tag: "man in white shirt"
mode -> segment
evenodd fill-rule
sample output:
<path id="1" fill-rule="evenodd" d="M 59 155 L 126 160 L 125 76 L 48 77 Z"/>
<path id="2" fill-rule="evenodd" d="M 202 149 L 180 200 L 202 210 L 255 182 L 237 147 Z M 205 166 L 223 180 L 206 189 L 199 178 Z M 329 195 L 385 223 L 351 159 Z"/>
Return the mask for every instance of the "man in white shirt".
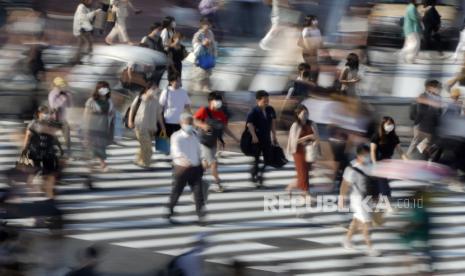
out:
<path id="1" fill-rule="evenodd" d="M 173 178 L 174 180 L 171 193 L 169 205 L 168 206 L 169 212 L 166 217 L 170 220 L 174 213 L 174 208 L 178 201 L 187 183 L 189 185 L 194 195 L 196 210 L 199 220 L 199 224 L 204 225 L 205 223 L 204 219 L 205 215 L 204 208 L 205 204 L 202 185 L 203 168 L 201 164 L 201 154 L 200 143 L 194 130 L 192 115 L 183 113 L 180 120 L 181 129 L 172 134 L 170 141 L 171 147 L 171 154 L 173 161 Z"/>
<path id="2" fill-rule="evenodd" d="M 365 197 L 368 183 L 366 174 L 368 170 L 368 167 L 371 162 L 370 155 L 370 146 L 363 144 L 358 146 L 356 152 L 357 156 L 345 170 L 343 175 L 343 179 L 340 191 L 339 204 L 340 209 L 344 207 L 344 199 L 349 189 L 350 189 L 350 210 L 354 213 L 353 218 L 346 236 L 343 242 L 343 245 L 347 250 L 352 248 L 351 240 L 354 233 L 360 228 L 362 229 L 363 236 L 368 249 L 368 254 L 371 256 L 377 256 L 380 254 L 372 248 L 372 244 L 370 238 L 370 232 L 372 214 L 370 209 L 369 200 L 366 205 L 364 202 L 368 201 Z"/>
<path id="3" fill-rule="evenodd" d="M 163 90 L 160 95 L 159 102 L 163 110 L 163 116 L 164 116 L 166 131 L 169 138 L 172 134 L 180 129 L 179 123 L 181 114 L 185 111 L 191 113 L 190 107 L 191 103 L 190 99 L 186 90 L 181 87 L 181 80 L 178 73 L 173 73 L 168 76 L 168 80 L 169 84 L 168 88 Z"/>

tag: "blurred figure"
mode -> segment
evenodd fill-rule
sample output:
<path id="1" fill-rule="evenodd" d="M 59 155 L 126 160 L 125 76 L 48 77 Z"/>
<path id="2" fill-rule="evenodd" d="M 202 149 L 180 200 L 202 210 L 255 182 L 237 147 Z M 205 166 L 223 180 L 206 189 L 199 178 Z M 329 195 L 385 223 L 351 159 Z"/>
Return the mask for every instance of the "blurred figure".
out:
<path id="1" fill-rule="evenodd" d="M 439 32 L 441 25 L 441 17 L 436 8 L 436 0 L 425 0 L 424 2 L 425 12 L 422 19 L 423 25 L 424 26 L 423 37 L 425 40 L 427 49 L 433 49 L 438 51 L 440 55 L 443 55 L 441 37 Z"/>
<path id="2" fill-rule="evenodd" d="M 460 33 L 459 40 L 459 42 L 457 46 L 453 56 L 452 57 L 452 61 L 453 59 L 455 63 L 458 60 L 459 56 L 459 54 L 463 52 L 465 49 L 465 21 L 462 25 L 462 29 Z"/>
<path id="3" fill-rule="evenodd" d="M 114 26 L 110 33 L 109 33 L 105 39 L 105 43 L 109 45 L 113 44 L 113 41 L 116 36 L 118 36 L 120 42 L 127 44 L 130 43 L 127 31 L 127 18 L 129 15 L 129 8 L 133 10 L 137 14 L 141 13 L 141 10 L 136 9 L 133 5 L 131 0 L 111 0 L 110 3 L 112 12 L 116 13 L 116 21 Z"/>
<path id="4" fill-rule="evenodd" d="M 30 51 L 29 49 L 28 55 L 27 62 L 30 73 L 33 75 L 36 81 L 40 81 L 44 79 L 46 71 L 45 65 L 42 58 L 42 54 L 45 48 L 43 45 L 32 45 Z"/>
<path id="5" fill-rule="evenodd" d="M 350 53 L 347 57 L 346 63 L 344 67 L 341 71 L 338 78 L 339 82 L 341 85 L 340 89 L 343 95 L 353 97 L 357 96 L 356 91 L 357 84 L 361 79 L 359 75 L 359 59 L 358 55 L 354 53 Z"/>
<path id="6" fill-rule="evenodd" d="M 97 12 L 101 11 L 100 9 L 93 11 L 90 10 L 93 0 L 81 0 L 81 2 L 78 6 L 75 12 L 73 22 L 73 33 L 75 37 L 78 37 L 79 41 L 78 48 L 76 53 L 72 61 L 74 63 L 80 63 L 82 53 L 84 47 L 87 47 L 86 54 L 90 54 L 93 49 L 93 45 L 92 36 L 93 26 L 91 22 Z"/>
<path id="7" fill-rule="evenodd" d="M 165 52 L 167 52 L 170 46 L 171 42 L 171 40 L 175 32 L 176 22 L 175 23 L 175 18 L 170 16 L 168 16 L 163 19 L 162 24 L 162 29 L 161 34 L 160 34 Z"/>
<path id="8" fill-rule="evenodd" d="M 297 180 L 286 187 L 286 190 L 291 194 L 293 189 L 297 188 L 302 191 L 306 198 L 310 196 L 309 191 L 309 172 L 312 168 L 312 164 L 307 160 L 306 155 L 307 146 L 311 143 L 318 143 L 318 138 L 316 125 L 308 119 L 309 115 L 306 107 L 300 104 L 295 111 L 294 116 L 295 116 L 295 120 L 290 129 L 287 147 L 287 153 L 293 156 L 297 175 Z"/>
<path id="9" fill-rule="evenodd" d="M 195 205 L 200 225 L 205 225 L 205 213 L 204 206 L 205 204 L 202 183 L 203 170 L 201 160 L 201 145 L 194 130 L 192 115 L 184 113 L 180 117 L 181 129 L 175 132 L 171 137 L 171 155 L 173 159 L 173 184 L 168 208 L 169 212 L 166 217 L 171 221 L 171 219 L 174 214 L 174 208 L 178 201 L 187 183 L 189 185 L 194 195 Z"/>
<path id="10" fill-rule="evenodd" d="M 282 10 L 290 7 L 288 0 L 264 0 L 265 3 L 271 4 L 272 8 L 271 15 L 271 28 L 265 36 L 259 43 L 260 48 L 267 51 L 271 50 L 271 44 L 272 40 L 276 38 L 282 30 L 283 24 L 286 23 L 284 19 Z"/>
<path id="11" fill-rule="evenodd" d="M 223 33 L 218 15 L 218 12 L 221 8 L 224 3 L 224 0 L 201 0 L 198 7 L 201 16 L 205 17 L 211 22 L 213 30 L 214 30 L 217 36 L 217 41 L 221 42 L 223 37 Z"/>
<path id="12" fill-rule="evenodd" d="M 182 80 L 182 61 L 187 57 L 188 53 L 185 47 L 181 42 L 183 38 L 183 36 L 180 32 L 176 32 L 172 37 L 170 45 L 168 49 L 168 57 L 171 59 L 172 63 L 168 69 L 168 73 L 169 75 L 175 73 L 177 73 Z"/>
<path id="13" fill-rule="evenodd" d="M 307 15 L 304 22 L 304 26 L 301 37 L 299 39 L 299 45 L 302 49 L 302 55 L 304 60 L 307 64 L 311 66 L 313 75 L 313 79 L 316 83 L 319 69 L 318 64 L 318 50 L 322 47 L 322 43 L 323 43 L 320 29 L 318 27 L 318 20 L 316 16 L 311 15 Z"/>
<path id="14" fill-rule="evenodd" d="M 202 18 L 200 21 L 200 28 L 194 35 L 192 41 L 193 51 L 196 58 L 196 63 L 192 71 L 193 91 L 199 91 L 208 93 L 211 92 L 210 83 L 210 77 L 212 73 L 212 70 L 215 66 L 217 55 L 217 44 L 213 33 L 211 30 L 211 24 L 207 18 Z"/>
<path id="15" fill-rule="evenodd" d="M 310 90 L 311 88 L 316 86 L 316 84 L 312 81 L 311 77 L 311 73 L 309 69 L 308 71 L 304 71 L 301 76 L 299 76 L 297 80 L 293 82 L 293 86 L 289 89 L 285 100 L 289 100 L 292 96 L 292 98 L 296 98 L 300 102 L 306 99 L 309 95 Z"/>
<path id="16" fill-rule="evenodd" d="M 58 150 L 60 151 L 60 155 L 63 156 L 63 151 L 59 142 L 56 136 L 56 132 L 59 130 L 59 126 L 53 123 L 49 108 L 45 106 L 40 106 L 37 111 L 32 122 L 28 125 L 22 148 L 22 155 L 26 155 L 33 160 L 34 165 L 43 178 L 43 190 L 48 198 L 53 199 L 54 197 L 54 188 L 57 174 L 59 170 Z M 32 179 L 29 179 L 28 184 L 32 184 Z"/>
<path id="17" fill-rule="evenodd" d="M 429 211 L 429 208 L 432 203 L 430 194 L 422 191 L 417 191 L 409 200 L 410 206 L 414 207 L 407 213 L 408 224 L 401 229 L 402 233 L 401 236 L 402 241 L 410 247 L 414 253 L 419 253 L 427 258 L 427 263 L 431 272 L 433 271 L 434 257 L 429 242 L 431 238 L 431 215 Z M 415 261 L 409 265 L 415 266 L 416 261 Z"/>
<path id="18" fill-rule="evenodd" d="M 84 119 L 86 131 L 86 142 L 94 158 L 97 158 L 100 164 L 100 169 L 104 172 L 108 170 L 107 165 L 105 161 L 107 157 L 106 148 L 113 139 L 112 135 L 114 126 L 114 107 L 111 98 L 111 91 L 108 83 L 104 81 L 99 81 L 96 86 L 91 98 L 88 99 L 85 104 L 84 115 Z"/>
<path id="19" fill-rule="evenodd" d="M 96 268 L 98 264 L 99 253 L 96 247 L 91 246 L 87 248 L 77 257 L 79 258 L 80 266 L 72 271 L 66 274 L 66 276 L 96 276 L 100 274 L 96 272 Z"/>
<path id="20" fill-rule="evenodd" d="M 343 181 L 341 186 L 339 200 L 339 207 L 343 209 L 345 197 L 350 187 L 350 210 L 354 212 L 353 218 L 343 243 L 344 248 L 348 249 L 352 249 L 352 236 L 361 228 L 364 239 L 368 249 L 368 254 L 371 256 L 378 256 L 381 254 L 373 249 L 370 237 L 370 231 L 372 215 L 371 211 L 367 209 L 364 203 L 368 183 L 366 173 L 370 164 L 370 148 L 366 145 L 362 144 L 357 147 L 356 154 L 356 159 L 352 161 L 350 166 L 345 169 L 343 177 Z"/>
<path id="21" fill-rule="evenodd" d="M 421 29 L 420 16 L 417 10 L 416 0 L 411 0 L 406 10 L 403 23 L 403 33 L 405 38 L 404 45 L 402 49 L 399 54 L 402 59 L 407 63 L 414 63 L 415 59 L 418 54 L 420 50 L 421 42 Z"/>
<path id="22" fill-rule="evenodd" d="M 439 81 L 435 80 L 427 80 L 425 83 L 425 92 L 420 95 L 416 100 L 416 103 L 412 106 L 411 115 L 410 113 L 411 118 L 414 122 L 414 134 L 411 143 L 407 152 L 407 156 L 411 157 L 412 154 L 419 144 L 423 142 L 424 144 L 423 148 L 429 146 L 431 142 L 437 126 L 439 125 L 439 121 L 441 114 L 441 96 L 440 98 L 441 85 Z"/>
<path id="23" fill-rule="evenodd" d="M 168 137 L 171 137 L 172 134 L 177 131 L 181 128 L 179 122 L 181 114 L 185 111 L 191 113 L 190 109 L 191 101 L 186 90 L 181 87 L 181 80 L 178 74 L 173 74 L 168 76 L 168 81 L 169 85 L 167 89 L 162 90 L 159 100 L 159 104 L 163 110 L 163 116 Z"/>
<path id="24" fill-rule="evenodd" d="M 457 88 L 453 88 L 451 91 L 450 96 L 450 101 L 446 102 L 444 108 L 443 116 L 447 117 L 451 116 L 455 117 L 463 115 L 464 110 L 463 101 L 460 100 L 461 95 L 461 91 Z"/>
<path id="25" fill-rule="evenodd" d="M 199 138 L 200 139 L 203 164 L 205 169 L 211 168 L 211 173 L 217 186 L 217 191 L 223 193 L 224 189 L 218 174 L 217 149 L 218 142 L 219 140 L 224 148 L 223 133 L 226 133 L 232 137 L 235 141 L 239 142 L 239 140 L 228 127 L 228 118 L 222 109 L 223 103 L 223 98 L 218 92 L 211 92 L 208 96 L 208 106 L 202 107 L 194 114 L 194 124 L 200 129 Z"/>
<path id="26" fill-rule="evenodd" d="M 141 94 L 136 97 L 131 105 L 128 122 L 129 128 L 134 128 L 136 137 L 140 144 L 140 148 L 136 154 L 135 164 L 143 168 L 148 168 L 150 167 L 153 150 L 152 149 L 152 142 L 156 132 L 157 132 L 157 121 L 160 126 L 162 132 L 166 133 L 166 129 L 164 123 L 162 115 L 162 110 L 159 104 L 158 93 L 158 86 L 152 86 L 151 88 L 143 90 Z"/>
<path id="27" fill-rule="evenodd" d="M 60 77 L 56 77 L 53 81 L 53 88 L 50 92 L 48 96 L 48 103 L 51 110 L 51 113 L 55 120 L 60 123 L 62 127 L 62 131 L 64 136 L 67 149 L 67 153 L 68 157 L 71 157 L 71 149 L 70 126 L 67 120 L 67 109 L 72 106 L 72 94 L 66 90 L 67 84 L 65 80 Z"/>
<path id="28" fill-rule="evenodd" d="M 465 92 L 465 66 L 462 66 L 460 72 L 453 78 L 448 81 L 447 82 L 447 87 L 449 91 L 452 87 L 458 86 L 457 87 L 461 92 Z"/>
<path id="29" fill-rule="evenodd" d="M 247 114 L 246 125 L 252 137 L 252 143 L 256 145 L 259 149 L 254 157 L 254 164 L 251 173 L 251 181 L 257 184 L 257 188 L 263 187 L 263 176 L 266 166 L 265 162 L 261 168 L 259 168 L 260 160 L 260 155 L 263 155 L 265 150 L 271 147 L 272 144 L 278 145 L 276 133 L 276 113 L 273 107 L 269 106 L 269 95 L 265 90 L 256 91 L 256 106 Z"/>
<path id="30" fill-rule="evenodd" d="M 160 35 L 161 33 L 162 28 L 161 23 L 157 22 L 155 22 L 150 28 L 150 32 L 145 36 L 142 39 L 139 45 L 156 51 L 163 52 L 164 52 L 164 48 L 162 40 Z"/>

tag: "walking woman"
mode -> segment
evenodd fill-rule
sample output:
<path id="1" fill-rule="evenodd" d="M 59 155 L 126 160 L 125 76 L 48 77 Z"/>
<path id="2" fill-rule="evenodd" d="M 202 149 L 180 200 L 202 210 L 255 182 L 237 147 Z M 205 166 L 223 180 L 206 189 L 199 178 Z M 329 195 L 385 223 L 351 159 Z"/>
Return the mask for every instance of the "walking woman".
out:
<path id="1" fill-rule="evenodd" d="M 162 115 L 162 110 L 159 104 L 158 93 L 158 87 L 154 85 L 149 89 L 145 89 L 140 95 L 136 97 L 131 105 L 129 117 L 129 128 L 134 128 L 137 139 L 141 145 L 136 155 L 135 165 L 144 168 L 149 168 L 150 166 L 153 151 L 152 148 L 152 142 L 158 129 L 157 128 L 157 122 L 159 123 L 162 132 L 166 133 L 164 122 Z M 137 108 L 138 102 L 139 106 Z"/>
<path id="2" fill-rule="evenodd" d="M 28 125 L 23 147 L 22 154 L 28 154 L 28 157 L 33 160 L 34 165 L 43 178 L 43 190 L 48 198 L 54 198 L 54 187 L 59 167 L 59 162 L 57 152 L 58 149 L 62 157 L 63 154 L 63 150 L 56 136 L 57 131 L 59 131 L 59 126 L 53 123 L 49 108 L 45 106 L 40 106 L 36 113 L 32 122 Z M 28 182 L 33 181 L 30 178 Z"/>
<path id="3" fill-rule="evenodd" d="M 308 118 L 309 114 L 307 108 L 300 104 L 295 111 L 295 121 L 290 128 L 287 149 L 288 154 L 293 156 L 297 175 L 297 180 L 287 186 L 286 190 L 291 194 L 293 189 L 300 189 L 306 197 L 309 196 L 309 172 L 311 168 L 311 164 L 306 161 L 306 146 L 310 143 L 317 143 L 318 141 L 317 129 Z"/>
<path id="4" fill-rule="evenodd" d="M 370 155 L 372 163 L 374 164 L 378 161 L 386 159 L 391 159 L 394 154 L 395 149 L 403 160 L 408 160 L 407 156 L 403 151 L 400 145 L 400 141 L 395 131 L 395 121 L 390 117 L 385 116 L 382 120 L 378 131 L 374 135 L 371 140 L 370 147 Z M 390 190 L 389 183 L 387 179 L 382 178 L 377 180 L 379 190 L 382 195 L 391 196 Z"/>
<path id="5" fill-rule="evenodd" d="M 86 132 L 86 142 L 93 156 L 99 160 L 101 171 L 107 171 L 107 165 L 105 161 L 107 157 L 106 148 L 113 139 L 114 117 L 115 112 L 111 97 L 110 88 L 108 83 L 104 81 L 99 81 L 96 86 L 91 98 L 89 98 L 85 104 L 84 117 Z"/>
<path id="6" fill-rule="evenodd" d="M 188 53 L 184 45 L 181 44 L 181 43 L 183 36 L 180 32 L 176 32 L 172 37 L 170 45 L 168 49 L 168 56 L 171 59 L 172 63 L 168 69 L 168 74 L 178 73 L 181 78 L 182 78 L 182 61 L 186 58 Z"/>
<path id="7" fill-rule="evenodd" d="M 172 39 L 175 32 L 176 22 L 175 23 L 175 18 L 170 16 L 168 16 L 163 19 L 162 24 L 162 30 L 160 36 L 162 40 L 163 47 L 167 52 L 172 42 Z"/>
<path id="8" fill-rule="evenodd" d="M 141 10 L 137 10 L 132 4 L 131 0 L 111 0 L 110 3 L 112 11 L 116 14 L 116 21 L 114 26 L 110 33 L 109 33 L 105 39 L 105 43 L 109 45 L 113 43 L 115 36 L 118 36 L 120 42 L 128 44 L 130 43 L 127 31 L 127 18 L 129 15 L 129 8 L 133 10 L 137 14 L 141 13 Z"/>
<path id="9" fill-rule="evenodd" d="M 359 59 L 358 55 L 354 53 L 350 53 L 347 57 L 345 66 L 340 73 L 339 78 L 338 78 L 341 85 L 341 91 L 344 95 L 352 97 L 356 96 L 356 89 L 357 83 L 361 80 L 359 76 Z"/>
<path id="10" fill-rule="evenodd" d="M 91 11 L 92 0 L 81 0 L 74 14 L 73 21 L 73 35 L 79 39 L 78 48 L 72 60 L 73 63 L 80 63 L 82 55 L 83 49 L 86 48 L 85 53 L 87 54 L 91 54 L 93 50 L 93 43 L 92 36 L 93 26 L 91 22 L 94 18 L 96 14 L 101 11 L 100 9 L 93 11 Z"/>
<path id="11" fill-rule="evenodd" d="M 217 44 L 213 33 L 211 30 L 211 25 L 207 18 L 202 18 L 200 22 L 200 29 L 195 33 L 192 41 L 193 51 L 196 58 L 196 63 L 193 69 L 193 85 L 194 85 L 192 90 L 196 91 L 200 91 L 208 93 L 211 92 L 210 85 L 210 77 L 213 69 L 215 65 L 215 60 L 217 56 Z M 204 57 L 209 57 L 207 64 L 200 62 Z"/>
<path id="12" fill-rule="evenodd" d="M 305 17 L 304 28 L 301 35 L 299 39 L 298 46 L 302 48 L 302 55 L 305 62 L 311 67 L 312 71 L 312 79 L 316 81 L 318 72 L 318 51 L 322 46 L 322 38 L 320 29 L 318 27 L 318 21 L 316 17 L 317 16 L 309 15 Z"/>

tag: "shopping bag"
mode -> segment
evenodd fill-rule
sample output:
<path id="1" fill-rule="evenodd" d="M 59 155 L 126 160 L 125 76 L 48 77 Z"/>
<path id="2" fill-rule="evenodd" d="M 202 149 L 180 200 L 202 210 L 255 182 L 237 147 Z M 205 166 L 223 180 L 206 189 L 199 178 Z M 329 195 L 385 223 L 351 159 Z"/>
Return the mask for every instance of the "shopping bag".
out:
<path id="1" fill-rule="evenodd" d="M 155 143 L 155 149 L 165 154 L 165 155 L 169 155 L 170 153 L 170 143 L 169 138 L 166 133 L 165 131 L 161 131 L 159 136 L 156 138 Z"/>

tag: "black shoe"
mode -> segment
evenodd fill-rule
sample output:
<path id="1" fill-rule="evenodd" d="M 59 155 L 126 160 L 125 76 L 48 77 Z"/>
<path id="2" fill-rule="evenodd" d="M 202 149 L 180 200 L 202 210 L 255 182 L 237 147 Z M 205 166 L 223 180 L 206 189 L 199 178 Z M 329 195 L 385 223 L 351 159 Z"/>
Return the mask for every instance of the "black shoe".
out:
<path id="1" fill-rule="evenodd" d="M 205 218 L 206 217 L 199 217 L 198 224 L 198 225 L 203 227 L 207 226 L 207 222 Z"/>

